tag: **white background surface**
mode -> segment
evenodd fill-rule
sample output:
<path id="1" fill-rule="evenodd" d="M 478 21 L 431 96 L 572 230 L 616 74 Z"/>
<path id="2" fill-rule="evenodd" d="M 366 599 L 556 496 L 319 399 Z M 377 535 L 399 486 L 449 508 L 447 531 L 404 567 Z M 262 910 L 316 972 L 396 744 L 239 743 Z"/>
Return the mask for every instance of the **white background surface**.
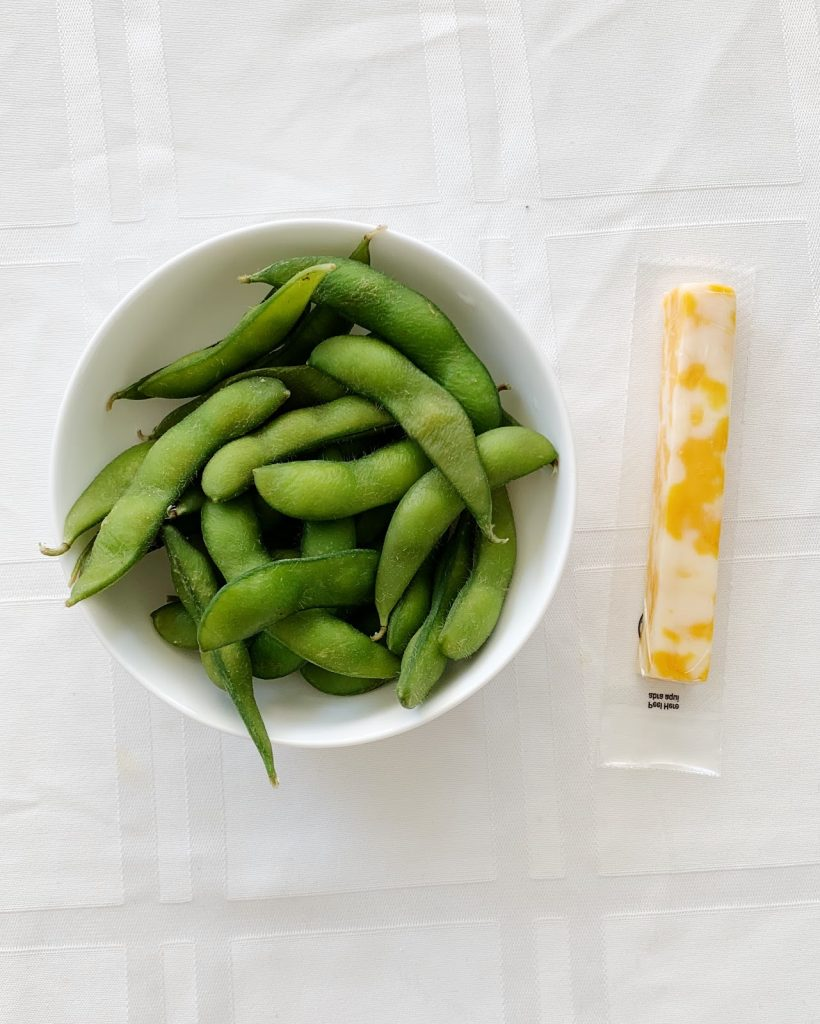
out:
<path id="1" fill-rule="evenodd" d="M 820 63 L 816 7 L 808 0 L 691 0 L 687 4 L 553 0 L 351 0 L 345 4 L 20 0 L 0 12 L 0 260 L 3 355 L 0 466 L 0 634 L 4 639 L 0 806 L 0 1021 L 18 1024 L 268 1024 L 452 1024 L 807 1024 L 820 1018 L 820 525 L 820 343 L 817 336 L 820 275 Z M 580 483 L 578 528 L 570 566 L 546 622 L 514 664 L 480 695 L 428 728 L 370 748 L 330 752 L 280 750 L 281 791 L 265 787 L 249 744 L 183 721 L 112 665 L 78 613 L 64 610 L 62 571 L 35 553 L 47 530 L 46 469 L 53 420 L 67 378 L 90 333 L 119 297 L 151 268 L 192 243 L 231 227 L 276 217 L 314 214 L 380 221 L 434 243 L 479 272 L 515 306 L 558 369 L 577 435 Z M 652 265 L 737 267 L 754 273 L 743 403 L 732 425 L 737 484 L 723 640 L 724 759 L 721 779 L 597 769 L 599 697 L 608 678 L 613 591 L 639 592 L 648 518 L 644 498 L 623 495 L 655 439 L 635 410 L 631 355 L 644 349 Z"/>

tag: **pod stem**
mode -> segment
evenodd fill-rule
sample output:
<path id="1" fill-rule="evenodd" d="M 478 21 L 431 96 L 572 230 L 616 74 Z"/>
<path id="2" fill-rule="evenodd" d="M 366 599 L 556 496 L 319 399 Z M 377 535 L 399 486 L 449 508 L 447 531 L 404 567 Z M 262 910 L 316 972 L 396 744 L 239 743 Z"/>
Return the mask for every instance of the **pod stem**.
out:
<path id="1" fill-rule="evenodd" d="M 382 624 L 377 632 L 371 635 L 371 640 L 375 642 L 381 640 L 384 636 L 386 632 L 387 628 L 387 624 Z"/>
<path id="2" fill-rule="evenodd" d="M 71 545 L 67 542 L 64 542 L 57 547 L 50 547 L 42 543 L 39 544 L 39 549 L 42 554 L 48 556 L 59 556 L 68 551 Z"/>
<path id="3" fill-rule="evenodd" d="M 144 399 L 146 396 L 140 393 L 139 386 L 146 378 L 141 378 L 140 380 L 130 385 L 126 388 L 115 392 L 111 394 L 106 403 L 106 411 L 111 411 L 113 405 L 117 400 L 124 399 L 135 400 Z"/>
<path id="4" fill-rule="evenodd" d="M 489 531 L 485 535 L 490 542 L 496 544 L 507 544 L 510 538 L 501 537 L 497 536 L 494 531 L 494 527 L 491 523 Z"/>

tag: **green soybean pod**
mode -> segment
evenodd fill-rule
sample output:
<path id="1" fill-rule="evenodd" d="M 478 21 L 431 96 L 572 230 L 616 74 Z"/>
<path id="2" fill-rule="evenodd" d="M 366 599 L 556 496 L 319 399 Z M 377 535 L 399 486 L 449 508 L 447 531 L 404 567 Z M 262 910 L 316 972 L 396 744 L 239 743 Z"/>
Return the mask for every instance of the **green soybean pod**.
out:
<path id="1" fill-rule="evenodd" d="M 418 443 L 430 460 L 447 478 L 462 498 L 488 539 L 495 540 L 492 524 L 490 487 L 479 456 L 472 425 L 459 401 L 394 348 L 372 337 L 345 336 L 326 339 L 310 355 L 310 363 L 352 389 L 386 408 L 412 439 Z"/>
<path id="2" fill-rule="evenodd" d="M 357 547 L 355 521 L 351 518 L 343 518 L 335 520 L 323 521 L 310 520 L 305 522 L 303 529 L 301 544 L 301 557 L 313 557 L 351 549 Z"/>
<path id="3" fill-rule="evenodd" d="M 197 625 L 179 599 L 167 603 L 151 613 L 151 618 L 155 629 L 162 639 L 172 646 L 182 649 L 198 651 L 197 637 Z"/>
<path id="4" fill-rule="evenodd" d="M 211 557 L 227 582 L 272 560 L 262 542 L 261 527 L 250 496 L 244 495 L 229 502 L 219 504 L 207 501 L 201 511 L 201 524 L 203 539 Z M 286 647 L 270 633 L 264 631 L 249 641 L 249 649 L 254 675 L 263 679 L 278 678 L 298 669 L 304 660 Z"/>
<path id="5" fill-rule="evenodd" d="M 197 484 L 191 484 L 185 490 L 181 496 L 167 508 L 166 518 L 170 519 L 174 519 L 200 512 L 206 500 L 204 494 L 201 489 Z"/>
<path id="6" fill-rule="evenodd" d="M 447 663 L 439 642 L 440 632 L 452 603 L 467 578 L 472 558 L 472 524 L 465 517 L 445 548 L 442 559 L 437 569 L 430 611 L 419 629 L 410 640 L 402 657 L 401 670 L 397 686 L 397 693 L 400 703 L 407 708 L 415 707 L 424 701 L 443 673 Z"/>
<path id="7" fill-rule="evenodd" d="M 82 571 L 90 555 L 96 536 L 96 532 L 86 543 L 79 554 L 67 581 L 70 588 L 74 583 Z"/>
<path id="8" fill-rule="evenodd" d="M 261 527 L 250 496 L 244 495 L 229 502 L 219 504 L 206 500 L 201 511 L 201 526 L 203 539 L 211 557 L 226 580 L 230 580 L 269 561 L 270 557 L 261 539 Z"/>
<path id="9" fill-rule="evenodd" d="M 251 660 L 245 645 L 241 643 L 232 643 L 217 650 L 201 651 L 200 658 L 209 678 L 226 691 L 241 717 L 249 734 L 261 756 L 271 784 L 278 785 L 269 736 L 254 696 Z M 199 623 L 204 609 L 217 590 L 218 584 L 215 569 L 205 553 L 187 541 L 175 526 L 165 525 L 163 529 L 163 538 L 168 556 L 175 587 L 186 610 L 195 622 Z"/>
<path id="10" fill-rule="evenodd" d="M 429 612 L 432 600 L 433 570 L 432 560 L 428 559 L 418 571 L 390 614 L 386 636 L 386 643 L 389 650 L 397 655 L 402 655 L 412 637 L 420 627 Z"/>
<path id="11" fill-rule="evenodd" d="M 301 557 L 312 557 L 352 549 L 357 546 L 355 520 L 351 517 L 326 521 L 312 520 L 305 521 L 302 532 L 301 543 Z M 343 460 L 338 448 L 328 448 L 323 454 L 325 460 L 338 462 Z"/>
<path id="12" fill-rule="evenodd" d="M 307 608 L 365 604 L 372 599 L 378 552 L 366 549 L 354 550 L 312 558 L 271 562 L 244 574 L 222 587 L 205 610 L 199 626 L 198 640 L 201 650 L 211 650 L 254 635 L 280 619 Z"/>
<path id="13" fill-rule="evenodd" d="M 95 477 L 73 504 L 66 517 L 63 530 L 64 542 L 55 548 L 39 544 L 40 550 L 44 555 L 55 556 L 65 553 L 82 534 L 103 520 L 115 503 L 128 487 L 151 447 L 151 441 L 144 441 L 126 449 L 109 462 Z"/>
<path id="14" fill-rule="evenodd" d="M 266 668 L 272 664 L 281 665 L 281 657 L 276 658 L 271 651 L 272 641 L 286 651 L 298 663 L 288 669 L 292 671 L 306 659 L 333 669 L 348 671 L 354 676 L 387 678 L 398 671 L 398 662 L 389 660 L 388 653 L 351 625 L 338 619 L 326 608 L 297 613 L 270 626 L 251 641 L 251 655 L 255 666 L 260 662 Z M 327 522 L 305 522 L 302 537 L 302 557 L 312 557 L 355 548 L 355 527 L 352 518 Z M 242 498 L 220 505 L 213 505 L 214 510 L 224 509 Z M 333 458 L 336 453 L 328 450 L 324 458 Z"/>
<path id="15" fill-rule="evenodd" d="M 72 587 L 82 572 L 90 556 L 96 537 L 96 532 L 85 544 L 80 552 L 68 578 L 68 586 Z M 153 540 L 146 553 L 157 550 L 163 546 L 159 533 Z"/>
<path id="16" fill-rule="evenodd" d="M 347 332 L 351 326 L 351 322 L 330 306 L 318 302 L 292 330 L 283 343 L 276 351 L 277 361 L 286 364 L 303 364 L 314 347 L 325 338 Z M 365 234 L 349 257 L 351 260 L 365 264 L 370 264 L 370 241 L 382 228 L 378 227 L 373 231 Z"/>
<path id="17" fill-rule="evenodd" d="M 142 557 L 154 539 L 169 506 L 173 504 L 205 461 L 225 442 L 250 430 L 269 417 L 287 397 L 288 393 L 278 380 L 251 377 L 217 393 L 186 419 L 153 443 L 129 485 L 103 521 L 88 560 L 73 587 L 67 604 L 72 605 L 102 590 L 115 582 Z"/>
<path id="18" fill-rule="evenodd" d="M 411 487 L 399 502 L 384 539 L 376 583 L 376 604 L 382 628 L 386 628 L 390 613 L 416 573 L 437 542 L 464 507 L 460 497 L 439 470 L 431 470 Z M 542 435 L 523 427 L 499 427 L 478 437 L 479 453 L 492 487 L 496 488 L 556 461 L 558 455 L 551 443 Z"/>
<path id="19" fill-rule="evenodd" d="M 258 493 L 275 509 L 287 515 L 308 520 L 336 519 L 353 516 L 367 509 L 398 500 L 429 468 L 430 464 L 420 446 L 413 441 L 405 440 L 378 449 L 370 455 L 350 462 L 335 462 L 319 460 L 285 462 L 262 467 L 254 471 L 254 480 Z"/>
<path id="20" fill-rule="evenodd" d="M 483 537 L 478 537 L 474 564 L 469 579 L 458 595 L 449 613 L 440 635 L 441 652 L 448 658 L 455 660 L 466 658 L 475 653 L 489 638 L 499 618 L 513 574 L 516 560 L 516 534 L 513 513 L 506 489 L 502 487 L 493 492 L 494 516 L 500 535 L 510 538 L 507 545 L 489 545 Z"/>
<path id="21" fill-rule="evenodd" d="M 268 631 L 264 630 L 248 640 L 248 648 L 254 677 L 264 680 L 278 679 L 289 675 L 298 670 L 304 663 L 304 659 L 287 648 Z"/>
<path id="22" fill-rule="evenodd" d="M 383 686 L 389 680 L 385 679 L 370 679 L 347 676 L 337 673 L 331 672 L 316 665 L 307 662 L 302 666 L 301 673 L 304 679 L 313 687 L 323 693 L 335 696 L 353 696 L 365 693 Z"/>
<path id="23" fill-rule="evenodd" d="M 204 394 L 174 408 L 157 424 L 148 436 L 148 440 L 155 440 L 197 408 L 217 391 L 237 381 L 256 376 L 272 377 L 281 380 L 291 395 L 284 404 L 288 411 L 306 406 L 321 404 L 343 396 L 348 392 L 344 386 L 315 368 L 307 366 L 263 366 L 258 368 L 246 370 L 226 378 Z"/>
<path id="24" fill-rule="evenodd" d="M 302 557 L 313 557 L 357 548 L 355 519 L 351 517 L 324 521 L 314 520 L 306 520 L 303 525 L 300 549 Z M 334 461 L 340 461 L 341 457 L 337 448 L 325 450 L 324 458 Z M 337 609 L 328 609 L 326 615 L 333 615 L 337 614 Z"/>
<path id="25" fill-rule="evenodd" d="M 392 424 L 393 420 L 389 414 L 364 398 L 349 395 L 315 407 L 299 409 L 281 415 L 261 429 L 226 445 L 216 452 L 204 469 L 202 483 L 205 493 L 214 501 L 228 500 L 253 486 L 255 469 L 309 449 L 322 446 L 343 437 Z"/>
<path id="26" fill-rule="evenodd" d="M 399 661 L 396 656 L 353 626 L 322 608 L 313 608 L 293 614 L 276 622 L 269 627 L 270 632 L 281 642 L 304 659 L 331 671 L 353 677 L 387 679 L 399 674 Z"/>
<path id="27" fill-rule="evenodd" d="M 497 390 L 485 366 L 471 350 L 447 316 L 426 297 L 372 268 L 350 260 L 336 260 L 336 269 L 325 277 L 314 294 L 315 301 L 334 308 L 352 322 L 358 324 L 386 340 L 454 396 L 467 412 L 477 433 L 500 425 L 501 410 Z M 320 258 L 311 256 L 278 261 L 263 270 L 239 280 L 279 285 L 298 271 L 305 269 Z"/>
<path id="28" fill-rule="evenodd" d="M 268 350 L 289 331 L 309 302 L 318 283 L 333 268 L 333 264 L 309 267 L 295 275 L 267 300 L 249 310 L 236 326 L 222 341 L 188 354 L 138 380 L 127 388 L 110 396 L 109 406 L 119 398 L 140 399 L 153 397 L 170 398 L 186 398 L 203 394 L 226 377 L 243 369 L 251 362 Z"/>
<path id="29" fill-rule="evenodd" d="M 370 265 L 370 244 L 373 238 L 378 234 L 386 230 L 386 225 L 378 225 L 373 229 L 365 233 L 347 259 L 358 262 Z M 279 285 L 273 285 L 264 297 L 262 301 L 268 298 L 278 290 Z M 336 263 L 341 257 L 325 260 L 324 262 Z M 240 282 L 246 283 L 244 277 L 240 277 Z M 314 308 L 319 305 L 315 304 Z M 333 331 L 334 334 L 339 332 Z"/>

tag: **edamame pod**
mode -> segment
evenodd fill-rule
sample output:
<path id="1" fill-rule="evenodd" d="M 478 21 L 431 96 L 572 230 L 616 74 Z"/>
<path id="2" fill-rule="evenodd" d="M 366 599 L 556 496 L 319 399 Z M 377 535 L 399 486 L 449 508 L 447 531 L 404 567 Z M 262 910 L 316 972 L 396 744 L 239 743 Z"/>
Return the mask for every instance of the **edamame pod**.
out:
<path id="1" fill-rule="evenodd" d="M 251 642 L 251 656 L 255 666 L 267 677 L 293 671 L 307 659 L 331 670 L 364 677 L 388 678 L 398 672 L 398 662 L 394 656 L 347 623 L 338 619 L 325 609 L 313 609 L 293 615 L 272 624 Z M 206 503 L 202 511 L 203 538 L 217 566 L 229 582 L 241 575 L 270 562 L 261 541 L 261 533 L 250 496 L 243 496 L 226 503 Z M 346 546 L 351 549 L 355 540 L 352 519 L 349 523 L 349 542 Z"/>
<path id="2" fill-rule="evenodd" d="M 179 600 L 174 600 L 162 606 L 151 613 L 151 617 L 154 627 L 163 640 L 173 646 L 183 649 L 197 651 L 198 647 L 196 636 L 197 632 L 196 623 Z"/>
<path id="3" fill-rule="evenodd" d="M 396 500 L 429 469 L 430 464 L 418 444 L 412 441 L 404 440 L 377 450 L 372 454 L 350 462 L 337 462 L 318 460 L 286 462 L 262 467 L 254 472 L 254 480 L 258 492 L 272 507 L 287 515 L 309 520 L 335 519 L 352 516 L 365 510 Z"/>
<path id="4" fill-rule="evenodd" d="M 129 487 L 137 471 L 153 442 L 146 440 L 122 453 L 103 470 L 75 503 L 66 520 L 65 534 L 68 540 L 58 548 L 50 548 L 40 544 L 41 553 L 48 555 L 59 555 L 65 553 L 79 536 L 92 526 L 98 525 L 111 510 L 116 502 Z M 205 497 L 197 485 L 191 485 L 176 502 L 166 510 L 166 517 L 173 519 L 199 510 Z M 69 585 L 73 585 L 89 556 L 94 540 L 92 536 L 75 564 L 69 579 Z M 89 526 L 84 525 L 93 519 Z"/>
<path id="5" fill-rule="evenodd" d="M 390 613 L 416 573 L 439 539 L 463 509 L 461 498 L 442 474 L 435 468 L 418 480 L 401 499 L 388 528 L 382 549 L 376 583 L 376 604 L 382 628 L 386 628 Z M 557 460 L 557 454 L 551 443 L 542 435 L 523 427 L 510 426 L 488 431 L 478 437 L 478 449 L 491 486 L 497 488 L 516 478 L 526 475 Z"/>
<path id="6" fill-rule="evenodd" d="M 40 544 L 40 551 L 45 555 L 54 556 L 64 554 L 79 536 L 102 521 L 122 494 L 128 487 L 151 447 L 151 442 L 147 440 L 130 447 L 118 455 L 101 470 L 76 500 L 66 516 L 63 532 L 64 542 L 57 547 L 50 547 Z"/>
<path id="7" fill-rule="evenodd" d="M 213 456 L 203 472 L 202 486 L 206 494 L 214 501 L 225 501 L 245 491 L 253 485 L 255 469 L 291 455 L 328 443 L 345 436 L 393 424 L 392 416 L 360 396 L 343 397 L 314 408 L 305 408 L 286 413 L 256 432 L 224 446 Z"/>
<path id="8" fill-rule="evenodd" d="M 83 569 L 90 555 L 96 536 L 96 532 L 86 543 L 77 558 L 68 579 L 68 584 L 70 588 L 79 576 Z"/>
<path id="9" fill-rule="evenodd" d="M 304 659 L 330 671 L 353 677 L 387 679 L 399 674 L 399 661 L 396 656 L 348 623 L 320 607 L 299 612 L 282 619 L 269 626 L 270 632 L 281 642 Z"/>
<path id="10" fill-rule="evenodd" d="M 297 657 L 317 664 L 328 670 L 347 673 L 351 676 L 384 679 L 398 673 L 398 662 L 392 655 L 350 624 L 340 620 L 329 609 L 312 609 L 294 614 L 271 625 L 256 638 L 253 645 L 267 646 L 264 638 L 269 635 Z M 355 528 L 353 519 L 340 519 L 333 522 L 305 522 L 302 538 L 302 557 L 314 557 L 355 548 Z M 214 509 L 222 509 L 244 499 L 235 499 L 223 505 L 214 505 Z M 335 452 L 325 452 L 325 459 L 333 459 Z"/>
<path id="11" fill-rule="evenodd" d="M 276 786 L 277 779 L 269 737 L 254 695 L 251 660 L 243 643 L 232 643 L 217 650 L 201 651 L 202 664 L 210 678 L 227 692 L 243 721 L 249 734 L 261 756 L 271 783 Z M 218 585 L 215 569 L 206 555 L 187 541 L 175 526 L 166 525 L 163 529 L 163 538 L 168 555 L 174 585 L 187 612 L 196 623 L 200 622 L 203 610 L 217 591 Z"/>
<path id="12" fill-rule="evenodd" d="M 315 301 L 332 307 L 351 321 L 368 329 L 391 344 L 454 396 L 467 412 L 477 433 L 500 425 L 501 410 L 496 388 L 485 366 L 471 350 L 447 316 L 427 298 L 376 270 L 349 260 L 336 260 L 336 270 L 326 276 L 314 293 Z M 261 271 L 239 280 L 280 285 L 294 274 L 324 259 L 310 256 L 277 261 Z"/>
<path id="13" fill-rule="evenodd" d="M 249 310 L 236 326 L 222 341 L 188 354 L 142 378 L 122 391 L 112 395 L 109 405 L 119 398 L 139 399 L 152 397 L 185 398 L 203 394 L 226 377 L 239 371 L 270 349 L 291 329 L 309 302 L 317 285 L 335 265 L 331 263 L 307 268 L 295 274 L 267 300 Z"/>
<path id="14" fill-rule="evenodd" d="M 301 541 L 301 557 L 312 557 L 352 549 L 357 546 L 355 521 L 352 517 L 325 521 L 306 521 L 303 526 Z M 338 448 L 329 448 L 324 453 L 324 459 L 336 462 L 343 461 Z"/>
<path id="15" fill-rule="evenodd" d="M 286 403 L 288 411 L 306 406 L 321 404 L 343 396 L 348 391 L 342 385 L 317 369 L 307 366 L 265 366 L 260 368 L 246 370 L 228 377 L 204 394 L 172 409 L 148 435 L 148 440 L 155 440 L 197 408 L 215 392 L 237 381 L 255 376 L 273 377 L 280 380 L 291 394 Z"/>
<path id="16" fill-rule="evenodd" d="M 175 519 L 201 511 L 206 499 L 201 489 L 198 485 L 194 484 L 188 486 L 181 496 L 167 508 L 166 518 L 171 519 Z"/>
<path id="17" fill-rule="evenodd" d="M 328 671 L 308 662 L 304 664 L 301 670 L 302 677 L 312 686 L 323 693 L 336 696 L 353 696 L 365 693 L 380 687 L 386 683 L 387 679 L 369 679 L 347 676 Z"/>
<path id="18" fill-rule="evenodd" d="M 302 557 L 313 557 L 357 548 L 355 520 L 351 517 L 336 520 L 318 521 L 305 521 L 303 525 L 300 548 Z M 324 451 L 324 458 L 334 461 L 341 461 L 341 456 L 337 447 Z M 327 614 L 337 614 L 337 609 L 329 609 Z"/>
<path id="19" fill-rule="evenodd" d="M 203 539 L 211 557 L 226 580 L 231 581 L 246 572 L 272 561 L 262 541 L 260 522 L 255 512 L 252 498 L 246 494 L 229 502 L 218 504 L 207 500 L 202 510 L 201 521 Z M 304 659 L 291 651 L 270 633 L 263 631 L 250 641 L 249 648 L 254 675 L 264 679 L 277 678 L 297 670 Z"/>
<path id="20" fill-rule="evenodd" d="M 197 410 L 152 445 L 126 491 L 115 504 L 103 522 L 86 565 L 73 587 L 67 604 L 73 605 L 113 584 L 145 553 L 157 532 L 169 506 L 177 499 L 193 476 L 213 452 L 227 441 L 252 429 L 271 415 L 287 397 L 288 393 L 278 380 L 258 377 L 239 382 L 215 394 Z"/>
<path id="21" fill-rule="evenodd" d="M 508 537 L 510 542 L 505 545 L 491 545 L 481 536 L 477 540 L 474 564 L 468 580 L 456 598 L 440 634 L 441 651 L 447 658 L 455 660 L 469 657 L 483 645 L 491 634 L 499 618 L 513 573 L 516 559 L 516 536 L 513 512 L 506 489 L 502 487 L 493 492 L 494 520 L 500 535 Z"/>
<path id="22" fill-rule="evenodd" d="M 470 420 L 457 400 L 394 348 L 372 337 L 344 336 L 325 340 L 311 354 L 310 363 L 359 393 L 385 407 L 420 446 L 433 464 L 445 475 L 476 519 L 483 533 L 491 540 L 495 539 L 492 526 L 490 487 L 477 450 L 476 440 Z"/>
<path id="23" fill-rule="evenodd" d="M 325 338 L 347 332 L 353 324 L 331 306 L 317 303 L 293 329 L 283 343 L 276 351 L 277 361 L 286 364 L 303 364 L 314 347 Z M 383 228 L 379 227 L 364 236 L 349 257 L 351 260 L 365 264 L 370 264 L 370 242 L 373 236 Z"/>
<path id="24" fill-rule="evenodd" d="M 440 632 L 452 603 L 467 578 L 472 558 L 472 524 L 465 518 L 445 548 L 444 555 L 437 569 L 430 611 L 421 626 L 411 639 L 402 657 L 401 670 L 397 686 L 397 693 L 400 703 L 407 708 L 415 707 L 424 701 L 443 673 L 447 662 L 446 656 L 442 653 L 439 642 Z"/>
<path id="25" fill-rule="evenodd" d="M 418 571 L 390 614 L 386 636 L 386 643 L 389 650 L 399 656 L 403 654 L 410 640 L 420 627 L 430 610 L 432 598 L 433 574 L 432 560 L 428 559 Z"/>
<path id="26" fill-rule="evenodd" d="M 253 674 L 256 678 L 265 680 L 276 679 L 289 675 L 304 665 L 304 659 L 287 648 L 268 631 L 264 630 L 248 640 L 248 648 L 251 659 Z"/>
<path id="27" fill-rule="evenodd" d="M 314 557 L 336 552 L 353 549 L 357 546 L 355 521 L 351 518 L 341 518 L 336 520 L 320 521 L 306 521 L 303 528 L 301 544 L 301 557 Z"/>
<path id="28" fill-rule="evenodd" d="M 378 552 L 366 549 L 354 550 L 312 558 L 272 562 L 246 573 L 227 584 L 217 593 L 205 611 L 199 626 L 200 649 L 210 650 L 253 635 L 282 618 L 307 608 L 364 604 L 372 599 Z"/>
<path id="29" fill-rule="evenodd" d="M 250 496 L 244 495 L 229 502 L 219 504 L 206 500 L 201 511 L 201 526 L 203 539 L 211 557 L 226 580 L 230 580 L 269 561 L 270 557 L 261 539 L 261 527 Z"/>

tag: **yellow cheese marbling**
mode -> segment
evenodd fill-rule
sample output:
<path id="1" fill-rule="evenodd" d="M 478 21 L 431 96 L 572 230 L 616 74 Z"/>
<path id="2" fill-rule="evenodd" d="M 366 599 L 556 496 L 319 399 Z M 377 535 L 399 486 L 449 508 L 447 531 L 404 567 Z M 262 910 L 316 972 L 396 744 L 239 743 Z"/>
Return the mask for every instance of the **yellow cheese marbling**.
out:
<path id="1" fill-rule="evenodd" d="M 639 659 L 642 676 L 677 682 L 704 682 L 710 669 L 728 434 L 736 316 L 735 292 L 722 284 L 700 283 L 683 285 L 664 295 L 664 334 L 659 426 L 644 613 L 639 644 Z"/>

